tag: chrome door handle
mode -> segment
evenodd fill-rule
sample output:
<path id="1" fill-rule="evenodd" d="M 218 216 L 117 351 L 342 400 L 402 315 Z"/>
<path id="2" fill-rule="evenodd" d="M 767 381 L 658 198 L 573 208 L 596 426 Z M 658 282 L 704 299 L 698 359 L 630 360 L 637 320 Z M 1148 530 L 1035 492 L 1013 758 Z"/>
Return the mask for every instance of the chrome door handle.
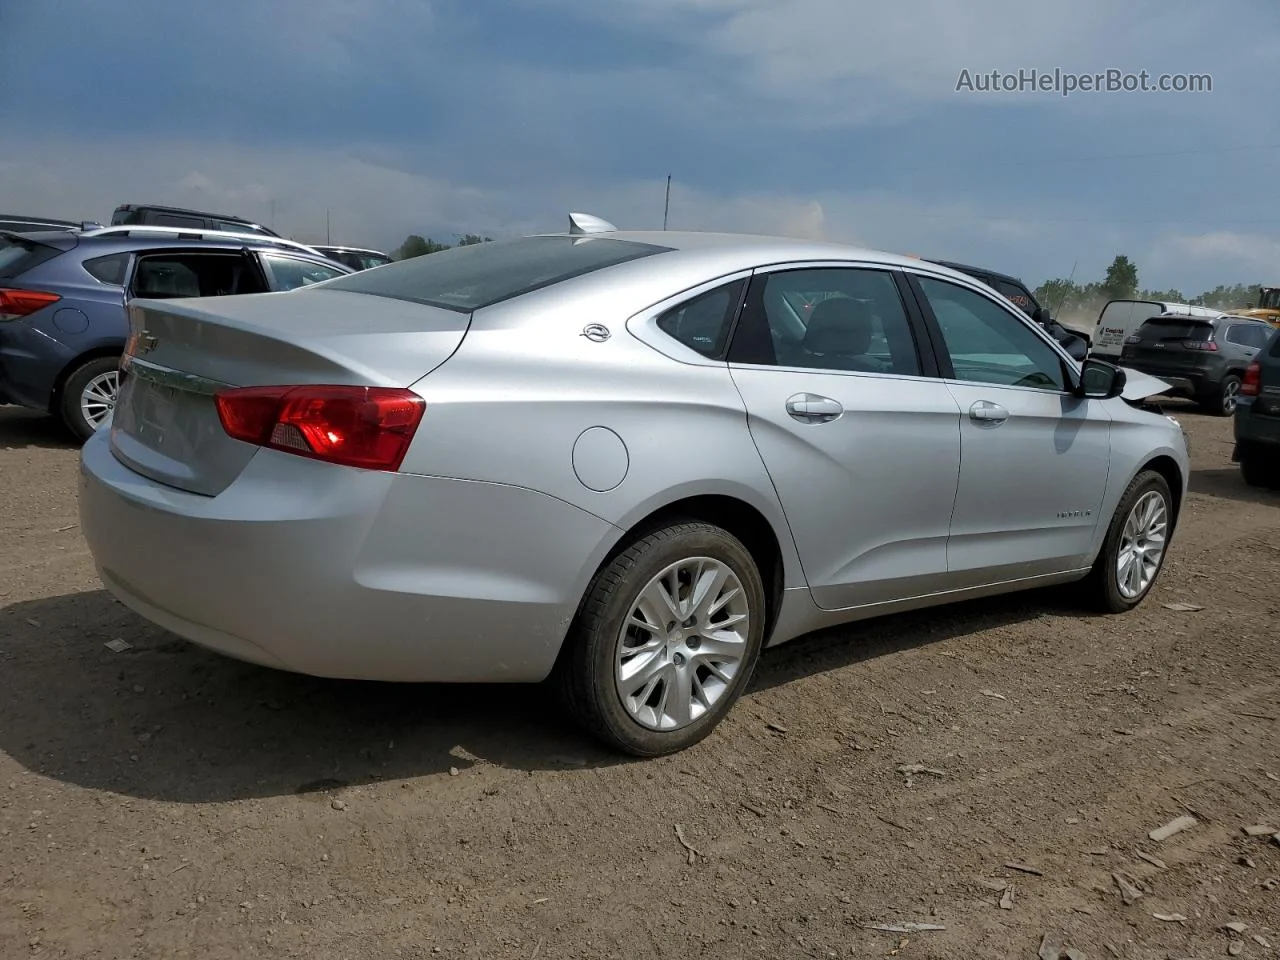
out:
<path id="1" fill-rule="evenodd" d="M 842 405 L 836 400 L 823 396 L 806 393 L 792 395 L 786 402 L 786 410 L 792 418 L 805 423 L 820 423 L 832 421 L 839 418 L 844 411 Z"/>
<path id="2" fill-rule="evenodd" d="M 1001 423 L 1007 420 L 1009 415 L 1007 410 L 998 404 L 990 401 L 980 400 L 971 405 L 969 415 L 972 420 L 991 423 Z"/>

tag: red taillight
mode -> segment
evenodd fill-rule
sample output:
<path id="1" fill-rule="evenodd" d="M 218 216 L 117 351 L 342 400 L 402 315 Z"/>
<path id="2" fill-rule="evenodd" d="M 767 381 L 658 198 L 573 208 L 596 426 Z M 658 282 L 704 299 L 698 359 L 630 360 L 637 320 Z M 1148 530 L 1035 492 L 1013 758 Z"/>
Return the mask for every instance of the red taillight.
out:
<path id="1" fill-rule="evenodd" d="M 1258 396 L 1260 389 L 1261 367 L 1259 362 L 1255 361 L 1250 363 L 1245 372 L 1239 392 L 1241 395 L 1250 396 Z"/>
<path id="2" fill-rule="evenodd" d="M 1216 342 L 1210 341 L 1188 339 L 1181 342 L 1186 349 L 1202 351 L 1217 352 L 1219 348 Z"/>
<path id="3" fill-rule="evenodd" d="M 228 435 L 245 442 L 332 463 L 368 469 L 397 471 L 425 411 L 425 402 L 417 395 L 406 389 L 333 385 L 236 388 L 221 392 L 215 399 L 220 422 Z"/>
<path id="4" fill-rule="evenodd" d="M 61 300 L 59 295 L 47 292 L 8 288 L 0 288 L 0 321 L 11 321 L 27 316 Z"/>

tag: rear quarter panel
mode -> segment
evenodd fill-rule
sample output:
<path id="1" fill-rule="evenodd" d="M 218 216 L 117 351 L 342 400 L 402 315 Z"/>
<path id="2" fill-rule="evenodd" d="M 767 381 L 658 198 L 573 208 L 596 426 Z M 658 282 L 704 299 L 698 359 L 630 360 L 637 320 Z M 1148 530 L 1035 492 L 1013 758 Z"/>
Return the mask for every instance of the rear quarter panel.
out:
<path id="1" fill-rule="evenodd" d="M 725 364 L 684 363 L 662 354 L 627 333 L 625 310 L 611 314 L 589 300 L 561 302 L 512 324 L 508 318 L 486 323 L 481 310 L 455 356 L 413 387 L 427 400 L 427 410 L 402 470 L 429 475 L 518 485 L 561 499 L 615 525 L 618 537 L 645 517 L 676 500 L 703 495 L 725 495 L 749 503 L 769 521 L 781 547 L 788 586 L 802 586 L 792 540 L 769 479 L 747 428 L 746 411 Z M 594 342 L 581 334 L 590 323 L 604 323 L 612 333 L 605 342 Z"/>

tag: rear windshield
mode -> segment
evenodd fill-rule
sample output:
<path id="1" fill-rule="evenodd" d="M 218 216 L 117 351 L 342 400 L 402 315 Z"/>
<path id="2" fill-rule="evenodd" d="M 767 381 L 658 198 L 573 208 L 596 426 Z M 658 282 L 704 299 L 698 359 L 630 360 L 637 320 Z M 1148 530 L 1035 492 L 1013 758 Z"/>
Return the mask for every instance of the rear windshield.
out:
<path id="1" fill-rule="evenodd" d="M 609 238 L 549 236 L 472 244 L 393 263 L 377 270 L 349 275 L 324 283 L 325 289 L 355 292 L 421 303 L 462 312 L 477 310 L 584 274 L 667 251 L 671 248 Z"/>
<path id="2" fill-rule="evenodd" d="M 1149 320 L 1140 327 L 1139 335 L 1143 341 L 1184 340 L 1208 341 L 1212 338 L 1213 326 L 1206 322 L 1183 318 L 1164 318 Z"/>
<path id="3" fill-rule="evenodd" d="M 17 237 L 0 235 L 0 279 L 13 279 L 42 263 L 59 255 L 62 251 L 56 248 Z"/>

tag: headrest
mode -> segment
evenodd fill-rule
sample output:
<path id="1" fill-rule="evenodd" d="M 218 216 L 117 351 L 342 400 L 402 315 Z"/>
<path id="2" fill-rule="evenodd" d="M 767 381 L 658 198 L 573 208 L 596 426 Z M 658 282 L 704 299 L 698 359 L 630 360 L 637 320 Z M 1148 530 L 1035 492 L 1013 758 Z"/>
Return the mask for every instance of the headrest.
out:
<path id="1" fill-rule="evenodd" d="M 870 305 L 845 297 L 835 297 L 820 302 L 812 309 L 804 340 L 804 347 L 812 353 L 854 356 L 865 354 L 870 346 L 873 330 L 874 317 Z"/>

